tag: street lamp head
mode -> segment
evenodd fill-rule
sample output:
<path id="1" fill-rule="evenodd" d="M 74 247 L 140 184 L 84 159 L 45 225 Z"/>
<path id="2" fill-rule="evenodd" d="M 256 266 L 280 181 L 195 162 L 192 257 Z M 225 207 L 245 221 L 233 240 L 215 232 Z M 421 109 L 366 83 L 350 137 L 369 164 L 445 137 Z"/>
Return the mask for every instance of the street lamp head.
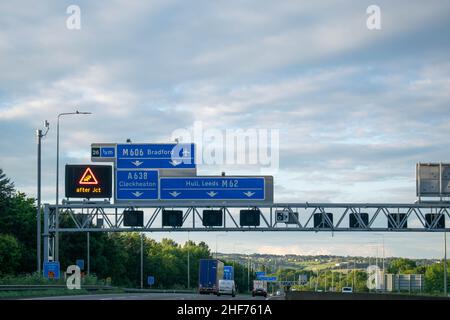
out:
<path id="1" fill-rule="evenodd" d="M 77 114 L 86 114 L 84 115 L 93 114 L 90 112 L 81 112 L 77 110 L 76 113 Z"/>

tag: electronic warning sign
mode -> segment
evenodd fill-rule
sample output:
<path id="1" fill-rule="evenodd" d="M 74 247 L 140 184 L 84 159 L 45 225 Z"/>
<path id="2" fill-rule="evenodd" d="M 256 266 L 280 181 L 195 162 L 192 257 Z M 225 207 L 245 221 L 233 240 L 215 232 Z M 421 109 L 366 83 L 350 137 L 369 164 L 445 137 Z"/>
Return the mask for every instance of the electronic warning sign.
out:
<path id="1" fill-rule="evenodd" d="M 112 194 L 112 166 L 106 165 L 66 165 L 65 172 L 65 196 L 68 198 L 111 198 Z"/>
<path id="2" fill-rule="evenodd" d="M 81 177 L 78 183 L 81 185 L 98 185 L 98 181 L 91 169 L 90 167 L 87 167 L 85 171 Z"/>

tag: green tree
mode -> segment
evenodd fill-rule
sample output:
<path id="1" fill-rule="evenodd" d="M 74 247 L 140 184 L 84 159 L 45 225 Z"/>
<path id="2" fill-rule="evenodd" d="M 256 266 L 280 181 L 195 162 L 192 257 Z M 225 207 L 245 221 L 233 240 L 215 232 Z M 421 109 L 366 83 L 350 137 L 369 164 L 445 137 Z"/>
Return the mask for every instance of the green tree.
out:
<path id="1" fill-rule="evenodd" d="M 5 176 L 4 172 L 0 168 L 0 234 L 9 234 L 15 237 L 21 249 L 21 260 L 17 272 L 33 272 L 36 268 L 36 208 L 34 204 L 35 200 L 27 197 L 24 193 L 17 192 L 14 188 L 14 184 Z"/>
<path id="2" fill-rule="evenodd" d="M 430 293 L 439 293 L 444 291 L 444 265 L 443 261 L 440 263 L 434 264 L 427 267 L 425 274 L 425 290 Z M 449 269 L 450 267 L 450 263 L 447 263 L 447 269 Z"/>
<path id="3" fill-rule="evenodd" d="M 6 176 L 2 169 L 0 167 L 0 205 L 3 204 L 3 203 L 6 199 L 11 198 L 15 191 L 14 186 L 14 184 Z"/>
<path id="4" fill-rule="evenodd" d="M 14 236 L 5 234 L 0 234 L 0 275 L 5 275 L 7 274 L 11 275 L 16 273 L 16 271 L 20 265 L 21 255 L 21 249 L 19 244 L 17 240 Z"/>
<path id="5" fill-rule="evenodd" d="M 413 273 L 417 266 L 415 261 L 413 260 L 408 259 L 404 258 L 397 258 L 399 259 L 394 259 L 390 264 L 388 269 L 388 273 L 398 274 L 399 273 Z"/>

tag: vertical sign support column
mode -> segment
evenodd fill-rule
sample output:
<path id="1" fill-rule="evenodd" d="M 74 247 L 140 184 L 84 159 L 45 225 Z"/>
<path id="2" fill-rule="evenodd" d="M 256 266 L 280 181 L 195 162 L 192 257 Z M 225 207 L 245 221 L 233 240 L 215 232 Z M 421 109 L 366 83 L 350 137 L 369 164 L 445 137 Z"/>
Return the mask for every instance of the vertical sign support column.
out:
<path id="1" fill-rule="evenodd" d="M 87 275 L 91 274 L 90 273 L 90 232 L 87 232 Z"/>
<path id="2" fill-rule="evenodd" d="M 247 281 L 248 279 L 247 288 L 248 290 L 246 291 L 250 291 L 250 257 L 248 254 L 247 260 L 248 264 L 247 265 Z"/>
<path id="3" fill-rule="evenodd" d="M 37 138 L 37 213 L 36 217 L 37 231 L 37 271 L 40 275 L 41 269 L 41 146 L 42 130 L 36 130 Z"/>
<path id="4" fill-rule="evenodd" d="M 141 251 L 140 253 L 141 263 L 141 267 L 140 284 L 140 288 L 143 289 L 143 243 L 144 233 L 141 233 L 141 239 L 140 246 Z"/>
<path id="5" fill-rule="evenodd" d="M 187 253 L 187 285 L 187 289 L 190 289 L 190 241 L 189 232 L 188 230 L 188 234 Z"/>
<path id="6" fill-rule="evenodd" d="M 44 263 L 49 261 L 49 205 L 45 203 L 44 208 L 44 221 L 43 240 L 43 252 L 44 254 L 43 258 Z"/>
<path id="7" fill-rule="evenodd" d="M 444 231 L 444 293 L 446 297 L 448 295 L 447 290 L 448 290 L 447 287 L 447 242 L 446 231 Z"/>

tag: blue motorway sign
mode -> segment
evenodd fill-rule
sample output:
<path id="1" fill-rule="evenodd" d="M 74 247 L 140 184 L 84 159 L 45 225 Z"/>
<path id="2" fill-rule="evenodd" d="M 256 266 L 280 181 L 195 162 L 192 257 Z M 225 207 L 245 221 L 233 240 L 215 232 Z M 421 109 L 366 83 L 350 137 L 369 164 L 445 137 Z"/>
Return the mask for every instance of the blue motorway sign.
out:
<path id="1" fill-rule="evenodd" d="M 265 194 L 265 182 L 263 177 L 165 177 L 160 179 L 160 199 L 163 200 L 264 200 Z"/>
<path id="2" fill-rule="evenodd" d="M 97 161 L 104 161 L 105 159 L 112 160 L 116 157 L 116 147 L 111 145 L 104 146 L 98 145 L 92 145 L 91 148 L 91 157 L 94 162 Z"/>
<path id="3" fill-rule="evenodd" d="M 116 200 L 158 200 L 158 170 L 117 170 L 116 175 Z"/>
<path id="4" fill-rule="evenodd" d="M 262 277 L 263 277 L 267 274 L 264 272 L 256 272 L 256 277 L 259 281 L 261 278 Z"/>
<path id="5" fill-rule="evenodd" d="M 224 266 L 223 271 L 223 279 L 228 280 L 234 280 L 234 270 L 233 266 Z"/>
<path id="6" fill-rule="evenodd" d="M 60 279 L 60 264 L 59 262 L 55 262 L 47 261 L 49 262 L 44 262 L 43 270 L 43 274 L 45 278 L 50 279 Z"/>
<path id="7" fill-rule="evenodd" d="M 195 157 L 194 144 L 173 143 L 171 144 L 117 144 L 117 169 L 167 169 L 180 168 L 184 169 L 189 168 L 195 168 Z"/>
<path id="8" fill-rule="evenodd" d="M 84 270 L 84 259 L 77 259 L 76 261 L 76 265 L 81 269 L 79 270 Z"/>
<path id="9" fill-rule="evenodd" d="M 148 276 L 147 279 L 147 283 L 149 286 L 154 285 L 155 281 L 155 280 L 154 276 Z"/>
<path id="10" fill-rule="evenodd" d="M 115 147 L 101 147 L 100 150 L 101 157 L 110 158 L 114 158 L 115 156 Z"/>
<path id="11" fill-rule="evenodd" d="M 277 281 L 277 277 L 273 276 L 272 277 L 264 276 L 265 277 L 260 277 L 258 280 L 266 281 L 271 282 Z"/>

